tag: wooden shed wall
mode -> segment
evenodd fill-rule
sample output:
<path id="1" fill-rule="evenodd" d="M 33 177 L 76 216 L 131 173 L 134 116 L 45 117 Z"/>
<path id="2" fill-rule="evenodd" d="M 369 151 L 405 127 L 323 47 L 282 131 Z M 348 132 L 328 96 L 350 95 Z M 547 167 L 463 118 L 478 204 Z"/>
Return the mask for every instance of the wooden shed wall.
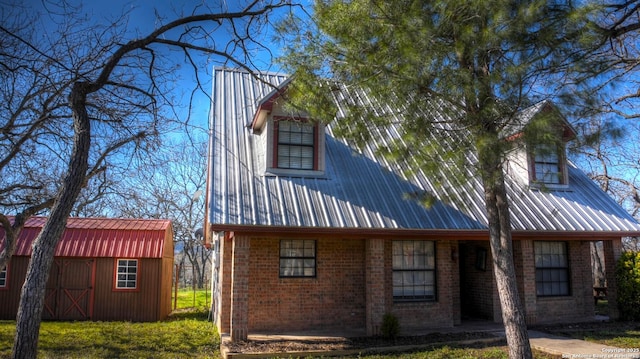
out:
<path id="1" fill-rule="evenodd" d="M 156 321 L 165 319 L 171 312 L 173 249 L 170 256 L 161 259 L 153 258 L 145 258 L 139 259 L 139 289 L 134 291 L 113 291 L 115 258 L 97 258 L 95 268 L 95 284 L 93 294 L 93 314 L 90 319 L 107 321 L 111 320 L 142 321 Z M 26 275 L 29 257 L 19 256 L 14 256 L 10 262 L 8 276 L 8 288 L 0 290 L 0 320 L 15 320 L 19 304 L 20 291 Z M 44 319 L 49 318 L 45 314 Z"/>
<path id="2" fill-rule="evenodd" d="M 160 291 L 161 287 L 162 265 L 162 259 L 139 259 L 138 290 L 126 291 L 117 291 L 113 290 L 115 258 L 97 258 L 96 269 L 96 284 L 94 294 L 94 305 L 93 320 L 122 320 L 138 322 L 143 321 L 155 321 L 165 319 L 159 316 L 161 299 L 162 295 Z M 169 290 L 169 302 L 171 294 Z M 172 281 L 169 276 L 168 282 Z"/>
<path id="3" fill-rule="evenodd" d="M 14 256 L 11 260 L 10 264 L 8 267 L 8 284 L 6 288 L 0 289 L 0 319 L 5 320 L 14 320 L 16 317 L 19 304 L 21 288 L 25 278 L 29 261 L 29 257 L 20 257 Z"/>

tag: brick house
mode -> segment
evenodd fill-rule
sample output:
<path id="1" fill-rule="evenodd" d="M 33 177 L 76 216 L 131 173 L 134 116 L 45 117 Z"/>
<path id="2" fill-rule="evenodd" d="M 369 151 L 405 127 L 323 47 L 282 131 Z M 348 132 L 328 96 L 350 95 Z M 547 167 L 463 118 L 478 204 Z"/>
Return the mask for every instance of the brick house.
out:
<path id="1" fill-rule="evenodd" d="M 328 330 L 378 334 L 384 313 L 396 315 L 404 332 L 455 326 L 470 317 L 501 322 L 500 306 L 494 278 L 481 183 L 469 172 L 467 183 L 450 183 L 447 194 L 432 191 L 438 200 L 428 209 L 409 197 L 413 194 L 436 189 L 422 172 L 410 178 L 403 175 L 402 164 L 390 163 L 376 154 L 375 143 L 361 151 L 333 135 L 332 126 L 310 121 L 301 114 L 288 114 L 279 96 L 288 84 L 286 76 L 265 72 L 260 80 L 241 70 L 216 69 L 214 76 L 207 191 L 206 241 L 215 248 L 213 315 L 220 333 L 228 333 L 234 341 L 247 338 L 248 333 Z M 609 299 L 614 318 L 616 293 L 612 267 L 621 251 L 621 237 L 640 235 L 640 225 L 565 157 L 564 148 L 542 154 L 514 139 L 514 148 L 508 156 L 506 179 L 512 207 L 514 258 L 521 297 L 529 324 L 578 321 L 592 318 L 595 313 L 589 243 L 602 240 L 604 246 Z M 526 121 L 542 111 L 553 111 L 552 104 L 539 103 L 520 114 Z M 567 141 L 574 135 L 568 124 L 560 135 Z M 394 133 L 392 129 L 377 137 L 380 142 Z"/>

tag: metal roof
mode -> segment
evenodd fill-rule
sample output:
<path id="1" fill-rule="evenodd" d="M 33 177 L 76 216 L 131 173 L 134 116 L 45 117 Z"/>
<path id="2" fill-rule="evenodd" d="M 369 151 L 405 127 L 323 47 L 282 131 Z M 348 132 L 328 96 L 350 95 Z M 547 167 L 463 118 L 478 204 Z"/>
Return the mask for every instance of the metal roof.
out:
<path id="1" fill-rule="evenodd" d="M 481 183 L 469 169 L 467 181 L 458 183 L 443 167 L 441 176 L 449 181 L 442 187 L 437 187 L 429 177 L 420 172 L 409 178 L 402 174 L 404 164 L 390 163 L 375 152 L 376 146 L 399 134 L 394 128 L 378 129 L 377 142 L 360 151 L 344 140 L 334 137 L 330 123 L 325 129 L 326 167 L 324 177 L 302 177 L 265 175 L 259 171 L 258 160 L 268 149 L 247 126 L 252 120 L 261 101 L 287 80 L 286 74 L 264 73 L 260 80 L 242 70 L 216 68 L 214 72 L 213 99 L 210 123 L 209 211 L 208 220 L 215 230 L 237 226 L 284 227 L 319 229 L 333 228 L 383 230 L 467 230 L 487 233 L 487 220 Z M 532 188 L 507 174 L 506 182 L 511 202 L 513 231 L 534 232 L 596 232 L 625 235 L 640 234 L 640 225 L 621 207 L 573 164 L 568 163 L 569 187 L 563 190 L 549 191 Z M 440 199 L 431 208 L 426 208 L 414 200 L 408 199 L 412 194 L 428 191 Z M 434 116 L 445 116 L 436 103 L 429 111 Z M 443 147 L 455 138 L 441 139 Z M 475 154 L 468 154 L 470 163 L 475 162 Z M 373 100 L 364 98 L 365 103 L 375 105 Z M 336 99 L 340 112 L 340 99 Z"/>
<path id="2" fill-rule="evenodd" d="M 88 257 L 92 258 L 101 257 L 136 258 L 163 258 L 167 232 L 172 233 L 171 221 L 167 220 L 98 218 L 69 218 L 64 232 L 56 248 L 54 256 L 67 257 Z M 30 256 L 33 242 L 39 234 L 47 219 L 46 217 L 33 217 L 28 220 L 18 236 L 17 246 L 15 256 Z M 4 236 L 4 230 L 0 227 L 0 238 Z M 4 240 L 1 241 L 0 248 L 4 246 Z M 173 240 L 170 236 L 167 240 Z"/>

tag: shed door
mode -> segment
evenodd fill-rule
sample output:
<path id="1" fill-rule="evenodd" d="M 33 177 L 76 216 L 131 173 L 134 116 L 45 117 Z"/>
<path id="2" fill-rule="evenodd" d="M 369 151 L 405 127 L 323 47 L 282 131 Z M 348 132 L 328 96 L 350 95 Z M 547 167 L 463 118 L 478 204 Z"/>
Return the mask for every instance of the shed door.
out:
<path id="1" fill-rule="evenodd" d="M 93 306 L 93 286 L 95 267 L 95 263 L 94 259 L 55 259 L 51 270 L 46 292 L 45 301 L 45 306 L 42 319 L 73 320 L 87 320 L 91 319 Z"/>

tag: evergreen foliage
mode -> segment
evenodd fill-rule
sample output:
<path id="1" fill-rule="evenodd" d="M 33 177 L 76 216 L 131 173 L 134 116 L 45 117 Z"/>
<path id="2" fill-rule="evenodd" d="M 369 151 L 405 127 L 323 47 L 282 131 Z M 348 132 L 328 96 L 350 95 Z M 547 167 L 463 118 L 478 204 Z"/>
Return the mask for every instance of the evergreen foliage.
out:
<path id="1" fill-rule="evenodd" d="M 389 313 L 387 313 L 383 316 L 381 328 L 381 333 L 383 337 L 389 339 L 393 339 L 397 338 L 400 332 L 400 325 L 397 317 Z"/>
<path id="2" fill-rule="evenodd" d="M 438 185 L 439 168 L 446 167 L 459 175 L 446 181 L 460 187 L 473 178 L 480 178 L 483 188 L 496 275 L 511 358 L 531 358 L 522 306 L 517 291 L 512 255 L 511 228 L 503 169 L 506 154 L 514 143 L 508 138 L 513 134 L 534 134 L 525 140 L 555 145 L 558 116 L 536 116 L 536 125 L 528 132 L 522 110 L 541 100 L 571 98 L 562 94 L 569 88 L 566 80 L 569 68 L 579 65 L 586 49 L 581 44 L 590 44 L 597 33 L 586 16 L 588 7 L 575 8 L 571 2 L 500 0 L 400 0 L 391 2 L 383 0 L 317 1 L 314 7 L 312 20 L 289 19 L 281 24 L 285 47 L 284 66 L 295 77 L 286 92 L 292 107 L 306 110 L 312 118 L 332 122 L 333 133 L 363 147 L 370 146 L 374 138 L 379 145 L 375 150 L 385 154 L 390 161 L 408 161 L 409 175 L 422 170 Z M 434 195 L 427 193 L 418 197 L 428 204 L 433 203 Z M 447 200 L 447 188 L 438 188 L 438 199 Z M 471 168 L 475 176 L 465 176 Z M 340 102 L 340 112 L 334 102 Z"/>
<path id="3" fill-rule="evenodd" d="M 618 308 L 620 312 L 620 317 L 626 320 L 635 321 L 640 320 L 640 252 L 634 252 L 629 251 L 623 252 L 616 265 L 616 272 L 618 303 Z"/>

